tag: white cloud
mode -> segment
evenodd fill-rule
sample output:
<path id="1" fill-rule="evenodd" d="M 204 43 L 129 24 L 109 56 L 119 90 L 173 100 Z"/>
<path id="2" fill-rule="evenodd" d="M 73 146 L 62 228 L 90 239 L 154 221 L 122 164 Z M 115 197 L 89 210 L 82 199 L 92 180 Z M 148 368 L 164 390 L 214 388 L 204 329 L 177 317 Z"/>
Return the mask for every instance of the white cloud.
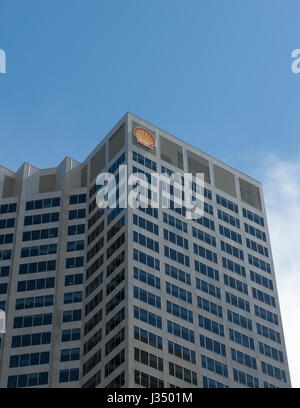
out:
<path id="1" fill-rule="evenodd" d="M 261 172 L 260 176 L 263 186 L 275 268 L 281 310 L 289 363 L 292 385 L 294 387 L 300 387 L 300 160 L 290 161 L 284 161 L 273 155 L 268 155 L 264 161 L 264 166 Z"/>

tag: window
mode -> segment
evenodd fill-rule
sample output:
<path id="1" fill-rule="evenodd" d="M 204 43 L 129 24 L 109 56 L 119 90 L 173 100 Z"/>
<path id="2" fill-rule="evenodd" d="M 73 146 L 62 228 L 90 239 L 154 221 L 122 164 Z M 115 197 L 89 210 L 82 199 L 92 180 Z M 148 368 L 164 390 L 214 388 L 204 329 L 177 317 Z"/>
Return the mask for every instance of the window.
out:
<path id="1" fill-rule="evenodd" d="M 203 263 L 196 260 L 194 262 L 195 266 L 195 270 L 200 273 L 208 277 L 217 281 L 219 281 L 219 271 Z"/>
<path id="2" fill-rule="evenodd" d="M 250 277 L 252 281 L 257 283 L 258 284 L 263 286 L 268 289 L 272 290 L 274 289 L 272 280 L 269 279 L 258 273 L 254 272 L 251 269 L 250 271 Z"/>
<path id="3" fill-rule="evenodd" d="M 107 377 L 116 369 L 125 362 L 125 349 L 123 349 L 123 350 L 112 358 L 105 366 L 105 377 Z"/>
<path id="4" fill-rule="evenodd" d="M 136 225 L 145 230 L 156 235 L 159 235 L 159 229 L 158 225 L 142 217 L 138 216 L 135 214 L 133 214 L 133 224 Z"/>
<path id="5" fill-rule="evenodd" d="M 198 315 L 198 319 L 199 327 L 204 328 L 204 329 L 223 337 L 225 336 L 224 333 L 224 326 L 221 324 L 215 321 L 205 317 L 201 315 Z"/>
<path id="6" fill-rule="evenodd" d="M 229 328 L 229 338 L 236 343 L 253 350 L 255 350 L 254 341 L 254 339 L 246 335 Z"/>
<path id="7" fill-rule="evenodd" d="M 256 214 L 244 208 L 242 210 L 243 214 L 243 218 L 244 217 L 250 220 L 263 227 L 264 227 L 264 219 Z"/>
<path id="8" fill-rule="evenodd" d="M 227 316 L 229 321 L 246 329 L 250 331 L 252 331 L 252 321 L 249 319 L 237 313 L 227 310 Z"/>
<path id="9" fill-rule="evenodd" d="M 51 325 L 52 323 L 52 313 L 46 313 L 42 314 L 30 315 L 15 317 L 14 319 L 14 323 L 13 328 L 20 328 L 33 327 L 45 325 Z"/>
<path id="10" fill-rule="evenodd" d="M 277 367 L 271 365 L 262 361 L 261 364 L 262 372 L 267 375 L 271 377 L 275 378 L 280 381 L 287 382 L 286 373 L 285 371 Z"/>
<path id="11" fill-rule="evenodd" d="M 77 310 L 72 310 L 64 311 L 63 314 L 63 323 L 75 321 L 81 321 L 81 309 Z"/>
<path id="12" fill-rule="evenodd" d="M 279 324 L 278 317 L 277 315 L 263 308 L 256 305 L 254 305 L 254 309 L 255 315 L 267 321 L 276 325 L 278 325 Z"/>
<path id="13" fill-rule="evenodd" d="M 101 360 L 101 349 L 100 349 L 89 358 L 83 365 L 83 376 L 84 376 L 94 368 Z"/>
<path id="14" fill-rule="evenodd" d="M 114 278 L 110 280 L 110 281 L 106 286 L 106 294 L 107 296 L 119 285 L 124 281 L 125 277 L 125 269 L 122 269 Z"/>
<path id="15" fill-rule="evenodd" d="M 8 219 L 1 219 L 0 222 L 0 229 L 13 228 L 15 225 L 15 218 L 10 218 Z"/>
<path id="16" fill-rule="evenodd" d="M 125 289 L 123 288 L 113 297 L 106 303 L 106 315 L 109 313 L 122 302 L 125 298 Z"/>
<path id="17" fill-rule="evenodd" d="M 81 241 L 73 241 L 67 242 L 67 252 L 83 250 L 84 248 L 84 240 L 79 240 Z"/>
<path id="18" fill-rule="evenodd" d="M 209 378 L 205 376 L 203 376 L 203 388 L 229 388 L 229 386 L 219 382 L 213 379 Z"/>
<path id="19" fill-rule="evenodd" d="M 56 254 L 57 252 L 57 244 L 50 244 L 46 245 L 42 245 L 38 246 L 28 247 L 21 248 L 21 258 L 28 257 L 40 256 L 45 255 Z"/>
<path id="20" fill-rule="evenodd" d="M 159 271 L 160 269 L 160 263 L 159 259 L 152 257 L 152 256 L 145 253 L 134 248 L 133 251 L 133 258 L 134 260 L 143 264 L 149 266 L 149 267 Z"/>
<path id="21" fill-rule="evenodd" d="M 133 152 L 133 157 L 132 155 L 133 161 L 134 161 L 156 172 L 157 168 L 156 163 L 142 155 L 134 151 Z"/>
<path id="22" fill-rule="evenodd" d="M 8 376 L 7 388 L 18 388 L 39 386 L 48 384 L 48 372 L 40 372 L 38 373 L 22 374 L 18 375 Z"/>
<path id="23" fill-rule="evenodd" d="M 197 296 L 197 304 L 198 308 L 199 308 L 222 318 L 223 316 L 222 306 L 216 304 L 213 302 L 207 300 L 207 299 Z"/>
<path id="24" fill-rule="evenodd" d="M 134 298 L 138 299 L 143 302 L 148 304 L 154 307 L 161 309 L 161 299 L 160 297 L 155 295 L 152 293 L 142 289 L 136 286 L 134 286 L 133 291 Z"/>
<path id="25" fill-rule="evenodd" d="M 167 293 L 182 300 L 191 304 L 192 304 L 192 293 L 182 288 L 168 282 L 166 282 L 166 293 Z"/>
<path id="26" fill-rule="evenodd" d="M 259 348 L 259 352 L 264 355 L 282 363 L 284 362 L 283 354 L 282 351 L 279 350 L 264 343 L 260 342 L 258 342 Z"/>
<path id="27" fill-rule="evenodd" d="M 57 238 L 58 236 L 58 228 L 50 228 L 46 229 L 38 230 L 27 231 L 23 232 L 23 241 L 41 240 L 42 239 Z"/>
<path id="28" fill-rule="evenodd" d="M 248 289 L 247 284 L 243 283 L 243 282 L 225 274 L 224 275 L 224 284 L 240 292 L 245 294 L 248 295 Z"/>
<path id="29" fill-rule="evenodd" d="M 202 368 L 204 368 L 208 370 L 216 373 L 222 376 L 227 377 L 228 377 L 228 369 L 227 365 L 220 362 L 211 358 L 204 356 L 206 355 L 201 355 L 201 364 Z"/>
<path id="30" fill-rule="evenodd" d="M 246 276 L 246 272 L 245 267 L 228 259 L 224 257 L 222 257 L 222 264 L 224 268 L 237 274 L 244 277 Z"/>
<path id="31" fill-rule="evenodd" d="M 224 344 L 219 342 L 215 340 L 200 334 L 199 338 L 200 340 L 200 346 L 215 353 L 222 355 L 224 357 L 226 357 L 226 348 Z"/>
<path id="32" fill-rule="evenodd" d="M 221 240 L 221 250 L 241 260 L 244 260 L 244 255 L 243 251 L 234 246 L 227 243 Z"/>
<path id="33" fill-rule="evenodd" d="M 254 266 L 260 269 L 269 273 L 271 273 L 271 269 L 270 264 L 253 256 L 249 254 L 248 253 L 248 258 L 249 264 Z"/>
<path id="34" fill-rule="evenodd" d="M 84 326 L 84 335 L 86 335 L 101 321 L 103 316 L 102 309 L 101 309 L 92 316 Z"/>
<path id="35" fill-rule="evenodd" d="M 237 362 L 248 367 L 256 370 L 257 369 L 257 365 L 256 360 L 255 358 L 247 354 L 237 350 L 233 348 L 231 348 L 231 356 L 232 360 Z"/>
<path id="36" fill-rule="evenodd" d="M 64 304 L 66 304 L 77 303 L 82 302 L 82 291 L 75 291 L 77 292 L 72 292 L 64 293 Z"/>
<path id="37" fill-rule="evenodd" d="M 85 232 L 85 224 L 76 224 L 78 225 L 74 225 L 68 226 L 68 235 L 77 235 L 84 234 Z"/>
<path id="38" fill-rule="evenodd" d="M 67 258 L 66 261 L 66 269 L 77 268 L 77 267 L 81 267 L 83 266 L 83 262 L 84 258 L 82 257 L 75 257 L 73 258 Z"/>
<path id="39" fill-rule="evenodd" d="M 135 231 L 133 231 L 133 241 L 149 249 L 158 253 L 159 253 L 159 243 L 156 241 L 142 234 L 138 233 Z"/>
<path id="40" fill-rule="evenodd" d="M 168 351 L 169 353 L 192 363 L 196 364 L 196 354 L 194 351 L 180 345 L 171 341 L 168 341 Z"/>
<path id="41" fill-rule="evenodd" d="M 216 198 L 217 204 L 218 204 L 238 214 L 239 213 L 238 206 L 238 205 L 231 201 L 217 194 L 216 193 Z"/>
<path id="42" fill-rule="evenodd" d="M 17 207 L 17 203 L 11 203 L 9 204 L 2 204 L 0 207 L 0 214 L 4 214 L 17 212 L 16 211 Z"/>
<path id="43" fill-rule="evenodd" d="M 60 197 L 57 197 L 53 198 L 47 198 L 42 200 L 28 201 L 26 202 L 26 206 L 25 210 L 33 210 L 38 209 L 55 207 L 60 206 Z"/>
<path id="44" fill-rule="evenodd" d="M 219 225 L 219 230 L 220 234 L 242 245 L 242 239 L 241 235 L 234 231 L 221 225 Z"/>
<path id="45" fill-rule="evenodd" d="M 233 375 L 234 381 L 252 388 L 259 388 L 259 382 L 257 378 L 253 376 L 238 370 L 234 368 L 233 371 Z"/>
<path id="46" fill-rule="evenodd" d="M 190 261 L 188 256 L 167 246 L 164 246 L 164 255 L 168 258 L 177 262 L 185 266 L 189 267 L 190 265 Z"/>
<path id="47" fill-rule="evenodd" d="M 225 222 L 239 229 L 240 229 L 240 220 L 237 218 L 223 211 L 218 209 L 218 218 L 224 222 Z"/>
<path id="48" fill-rule="evenodd" d="M 79 368 L 69 368 L 71 369 L 67 369 L 61 370 L 59 372 L 59 382 L 62 383 L 78 381 L 79 379 Z"/>
<path id="49" fill-rule="evenodd" d="M 106 356 L 112 351 L 120 345 L 125 339 L 125 328 L 122 328 L 119 332 L 110 339 L 105 345 L 105 354 Z"/>
<path id="50" fill-rule="evenodd" d="M 257 333 L 271 340 L 280 344 L 281 344 L 281 342 L 280 333 L 275 331 L 274 330 L 267 327 L 258 323 L 257 324 Z"/>
<path id="51" fill-rule="evenodd" d="M 84 344 L 83 351 L 83 355 L 85 355 L 97 345 L 102 339 L 102 328 L 100 328 L 96 333 L 89 338 Z"/>
<path id="52" fill-rule="evenodd" d="M 187 341 L 194 343 L 195 343 L 194 332 L 191 330 L 183 326 L 181 326 L 171 321 L 167 320 L 167 328 L 168 332 Z"/>
<path id="53" fill-rule="evenodd" d="M 211 251 L 206 248 L 196 244 L 195 242 L 193 245 L 194 252 L 195 254 L 204 258 L 212 262 L 217 264 L 218 262 L 217 254 L 215 252 Z"/>
<path id="54" fill-rule="evenodd" d="M 164 388 L 164 381 L 150 375 L 142 372 L 138 370 L 135 370 L 134 373 L 135 383 L 146 388 Z"/>
<path id="55" fill-rule="evenodd" d="M 188 232 L 187 227 L 187 223 L 186 223 L 178 218 L 175 217 L 167 213 L 163 212 L 163 222 L 179 230 L 179 231 L 187 233 Z"/>
<path id="56" fill-rule="evenodd" d="M 77 273 L 79 274 L 75 274 L 67 275 L 65 277 L 65 286 L 80 285 L 83 283 L 83 274 L 81 273 Z"/>
<path id="57" fill-rule="evenodd" d="M 262 231 L 246 223 L 244 223 L 245 232 L 250 234 L 255 237 L 265 242 L 267 241 L 265 232 Z"/>
<path id="58" fill-rule="evenodd" d="M 85 203 L 86 201 L 86 194 L 77 194 L 75 195 L 71 195 L 69 201 L 69 203 L 70 205 L 77 204 Z"/>
<path id="59" fill-rule="evenodd" d="M 107 322 L 105 326 L 106 330 L 105 334 L 107 335 L 116 327 L 125 319 L 125 309 L 124 307 L 119 311 Z"/>
<path id="60" fill-rule="evenodd" d="M 167 264 L 165 264 L 165 274 L 171 277 L 188 285 L 191 285 L 191 279 L 190 274 L 187 273 L 171 265 Z"/>
<path id="61" fill-rule="evenodd" d="M 17 292 L 46 289 L 49 288 L 54 288 L 55 282 L 55 278 L 53 277 L 49 277 L 51 278 L 44 278 L 32 280 L 19 281 L 18 284 L 17 288 Z"/>
<path id="62" fill-rule="evenodd" d="M 160 371 L 163 371 L 163 359 L 154 355 L 143 350 L 141 350 L 135 347 L 134 350 L 134 359 L 142 364 L 149 366 Z"/>
<path id="63" fill-rule="evenodd" d="M 246 243 L 248 248 L 266 257 L 269 257 L 268 249 L 262 245 L 261 245 L 254 241 L 249 239 L 250 238 L 246 238 Z"/>
<path id="64" fill-rule="evenodd" d="M 162 329 L 162 318 L 159 316 L 153 313 L 149 312 L 148 311 L 137 306 L 134 306 L 134 318 L 135 318 L 151 325 L 160 329 Z"/>
<path id="65" fill-rule="evenodd" d="M 183 307 L 169 301 L 166 302 L 167 308 L 167 312 L 182 319 L 190 322 L 193 323 L 193 312 Z"/>
<path id="66" fill-rule="evenodd" d="M 42 352 L 38 353 L 24 354 L 10 356 L 10 363 L 8 367 L 13 368 L 38 365 L 49 364 L 50 356 L 50 352 Z"/>
<path id="67" fill-rule="evenodd" d="M 19 273 L 20 275 L 36 273 L 53 271 L 56 270 L 56 260 L 50 260 L 48 261 L 36 262 L 32 263 L 22 264 L 19 265 Z"/>
<path id="68" fill-rule="evenodd" d="M 225 292 L 226 298 L 226 302 L 236 307 L 246 311 L 250 313 L 250 306 L 249 302 L 239 297 L 228 292 Z"/>
<path id="69" fill-rule="evenodd" d="M 50 344 L 51 342 L 51 332 L 37 332 L 39 333 L 34 333 L 23 335 L 12 336 L 11 347 L 15 348 L 40 345 L 45 344 Z"/>
<path id="70" fill-rule="evenodd" d="M 69 220 L 71 220 L 85 218 L 86 214 L 86 210 L 83 208 L 80 209 L 72 210 L 69 211 Z"/>
<path id="71" fill-rule="evenodd" d="M 271 306 L 276 307 L 275 298 L 272 296 L 255 288 L 252 288 L 252 292 L 253 298 L 258 299 L 258 300 L 267 304 Z"/>
<path id="72" fill-rule="evenodd" d="M 156 335 L 146 330 L 140 328 L 136 326 L 134 326 L 134 337 L 135 339 L 144 343 L 148 344 L 153 347 L 162 350 L 163 348 L 163 342 L 162 337 Z"/>
<path id="73" fill-rule="evenodd" d="M 86 286 L 86 297 L 89 297 L 94 291 L 98 287 L 102 284 L 103 280 L 103 272 L 102 272 L 97 275 L 97 276 L 91 283 Z"/>
<path id="74" fill-rule="evenodd" d="M 219 299 L 221 299 L 221 292 L 220 288 L 205 281 L 200 279 L 196 278 L 196 287 L 201 291 L 215 297 Z"/>
<path id="75" fill-rule="evenodd" d="M 52 213 L 38 214 L 30 216 L 25 216 L 24 219 L 24 226 L 31 225 L 46 224 L 44 223 L 58 222 L 59 220 L 59 212 L 56 212 Z"/>
<path id="76" fill-rule="evenodd" d="M 166 229 L 163 230 L 163 235 L 165 240 L 170 242 L 183 248 L 184 249 L 188 250 L 189 248 L 187 239 L 182 237 L 182 235 L 176 234 L 173 232 Z"/>
<path id="77" fill-rule="evenodd" d="M 169 363 L 169 374 L 186 382 L 197 386 L 197 374 L 194 372 L 185 368 L 170 362 Z"/>
<path id="78" fill-rule="evenodd" d="M 8 244 L 13 242 L 13 234 L 7 234 L 5 235 L 0 235 L 0 245 L 4 244 Z"/>
<path id="79" fill-rule="evenodd" d="M 80 348 L 72 348 L 70 349 L 62 349 L 60 355 L 60 360 L 61 362 L 72 361 L 76 361 L 80 359 Z"/>
<path id="80" fill-rule="evenodd" d="M 54 296 L 52 295 L 47 295 L 45 296 L 34 297 L 26 298 L 16 299 L 15 310 L 20 310 L 34 308 L 38 308 L 42 307 L 53 306 L 53 302 Z"/>
<path id="81" fill-rule="evenodd" d="M 198 229 L 199 228 L 192 227 L 192 231 L 193 237 L 194 237 L 206 243 L 215 247 L 216 247 L 216 240 L 214 236 L 203 231 Z"/>
<path id="82" fill-rule="evenodd" d="M 80 340 L 81 334 L 80 336 L 81 330 L 80 328 L 72 328 L 74 329 L 62 330 L 62 332 L 61 341 L 64 342 L 72 341 L 76 341 Z"/>

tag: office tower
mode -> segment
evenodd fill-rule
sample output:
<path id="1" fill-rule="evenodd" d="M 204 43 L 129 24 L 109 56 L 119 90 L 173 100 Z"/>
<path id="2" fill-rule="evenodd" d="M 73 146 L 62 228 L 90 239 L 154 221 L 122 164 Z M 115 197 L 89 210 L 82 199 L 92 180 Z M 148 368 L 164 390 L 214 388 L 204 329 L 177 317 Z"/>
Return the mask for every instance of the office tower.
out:
<path id="1" fill-rule="evenodd" d="M 39 170 L 26 162 L 17 173 L 0 167 L 0 266 L 0 308 L 6 312 L 6 333 L 1 335 L 0 387 L 155 387 L 159 388 L 192 387 L 290 387 L 290 379 L 264 203 L 262 188 L 260 183 L 166 132 L 127 112 L 82 164 L 68 157 L 56 168 Z M 195 220 L 186 218 L 186 208 L 177 208 L 175 204 L 176 188 L 171 189 L 170 208 L 98 208 L 96 198 L 101 190 L 96 183 L 97 176 L 104 172 L 115 174 L 118 198 L 127 198 L 124 183 L 130 174 L 140 172 L 149 180 L 153 172 L 170 175 L 180 172 L 179 179 L 186 173 L 204 173 L 204 185 L 198 189 L 194 178 L 190 188 L 201 193 L 204 203 L 204 215 Z M 128 174 L 119 172 L 120 165 L 127 166 Z"/>

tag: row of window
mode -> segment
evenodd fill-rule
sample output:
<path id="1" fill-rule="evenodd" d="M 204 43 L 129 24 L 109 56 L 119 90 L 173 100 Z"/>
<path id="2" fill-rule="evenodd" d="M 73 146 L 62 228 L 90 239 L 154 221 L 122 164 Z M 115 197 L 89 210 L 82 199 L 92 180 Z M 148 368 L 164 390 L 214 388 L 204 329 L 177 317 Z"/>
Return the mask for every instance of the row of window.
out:
<path id="1" fill-rule="evenodd" d="M 15 225 L 15 218 L 10 218 L 8 219 L 1 219 L 0 222 L 0 229 L 13 228 Z"/>
<path id="2" fill-rule="evenodd" d="M 49 261 L 33 262 L 35 263 L 20 264 L 19 269 L 19 274 L 21 275 L 34 273 L 47 272 L 54 271 L 56 268 L 56 260 L 47 260 Z"/>
<path id="3" fill-rule="evenodd" d="M 37 230 L 27 231 L 23 232 L 23 241 L 41 240 L 42 239 L 57 238 L 58 236 L 58 228 L 46 228 L 48 229 Z"/>
<path id="4" fill-rule="evenodd" d="M 24 226 L 36 225 L 40 224 L 44 224 L 54 222 L 58 222 L 59 220 L 59 212 L 53 212 L 55 213 L 38 214 L 30 216 L 25 216 L 24 219 Z"/>
<path id="5" fill-rule="evenodd" d="M 49 198 L 38 200 L 31 201 L 27 201 L 26 204 L 25 210 L 33 210 L 47 208 L 55 207 L 60 206 L 60 197 L 57 197 L 53 198 Z"/>
<path id="6" fill-rule="evenodd" d="M 13 234 L 6 234 L 4 235 L 0 235 L 0 245 L 7 244 L 9 244 L 13 242 Z"/>
<path id="7" fill-rule="evenodd" d="M 11 203 L 9 204 L 2 204 L 0 207 L 0 214 L 4 214 L 17 212 L 16 211 L 17 207 L 17 203 Z"/>
<path id="8" fill-rule="evenodd" d="M 57 252 L 57 244 L 50 244 L 46 245 L 42 245 L 38 246 L 28 247 L 21 248 L 21 258 L 28 257 L 41 256 L 45 255 L 56 254 Z"/>
<path id="9" fill-rule="evenodd" d="M 49 364 L 50 358 L 50 352 L 37 352 L 39 353 L 23 354 L 10 356 L 9 368 L 13 368 L 31 366 L 38 365 Z"/>
<path id="10" fill-rule="evenodd" d="M 32 280 L 19 281 L 17 287 L 17 292 L 21 292 L 35 290 L 39 290 L 43 289 L 54 288 L 55 282 L 55 277 L 51 277 L 49 278 L 44 278 Z"/>

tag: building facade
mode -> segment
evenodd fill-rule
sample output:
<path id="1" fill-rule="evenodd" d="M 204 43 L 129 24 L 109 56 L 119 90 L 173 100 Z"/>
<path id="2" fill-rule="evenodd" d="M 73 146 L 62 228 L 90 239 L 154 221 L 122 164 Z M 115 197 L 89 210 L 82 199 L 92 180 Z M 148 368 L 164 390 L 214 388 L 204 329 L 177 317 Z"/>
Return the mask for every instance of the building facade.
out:
<path id="1" fill-rule="evenodd" d="M 0 307 L 5 313 L 6 333 L 0 334 L 0 387 L 101 387 L 148 387 L 163 388 L 186 387 L 287 387 L 291 386 L 262 188 L 260 183 L 132 114 L 127 112 L 82 164 L 68 157 L 56 168 L 40 170 L 26 163 L 15 173 L 0 166 Z M 96 198 L 98 190 L 95 179 L 103 172 L 115 174 L 118 200 L 127 199 L 124 182 L 131 173 L 142 172 L 148 180 L 153 172 L 168 174 L 204 173 L 204 185 L 198 188 L 194 180 L 191 187 L 203 196 L 203 216 L 195 220 L 186 219 L 186 208 L 176 208 L 172 196 L 176 195 L 175 188 L 171 190 L 170 208 L 98 208 Z M 127 166 L 128 174 L 119 172 L 119 165 Z"/>

